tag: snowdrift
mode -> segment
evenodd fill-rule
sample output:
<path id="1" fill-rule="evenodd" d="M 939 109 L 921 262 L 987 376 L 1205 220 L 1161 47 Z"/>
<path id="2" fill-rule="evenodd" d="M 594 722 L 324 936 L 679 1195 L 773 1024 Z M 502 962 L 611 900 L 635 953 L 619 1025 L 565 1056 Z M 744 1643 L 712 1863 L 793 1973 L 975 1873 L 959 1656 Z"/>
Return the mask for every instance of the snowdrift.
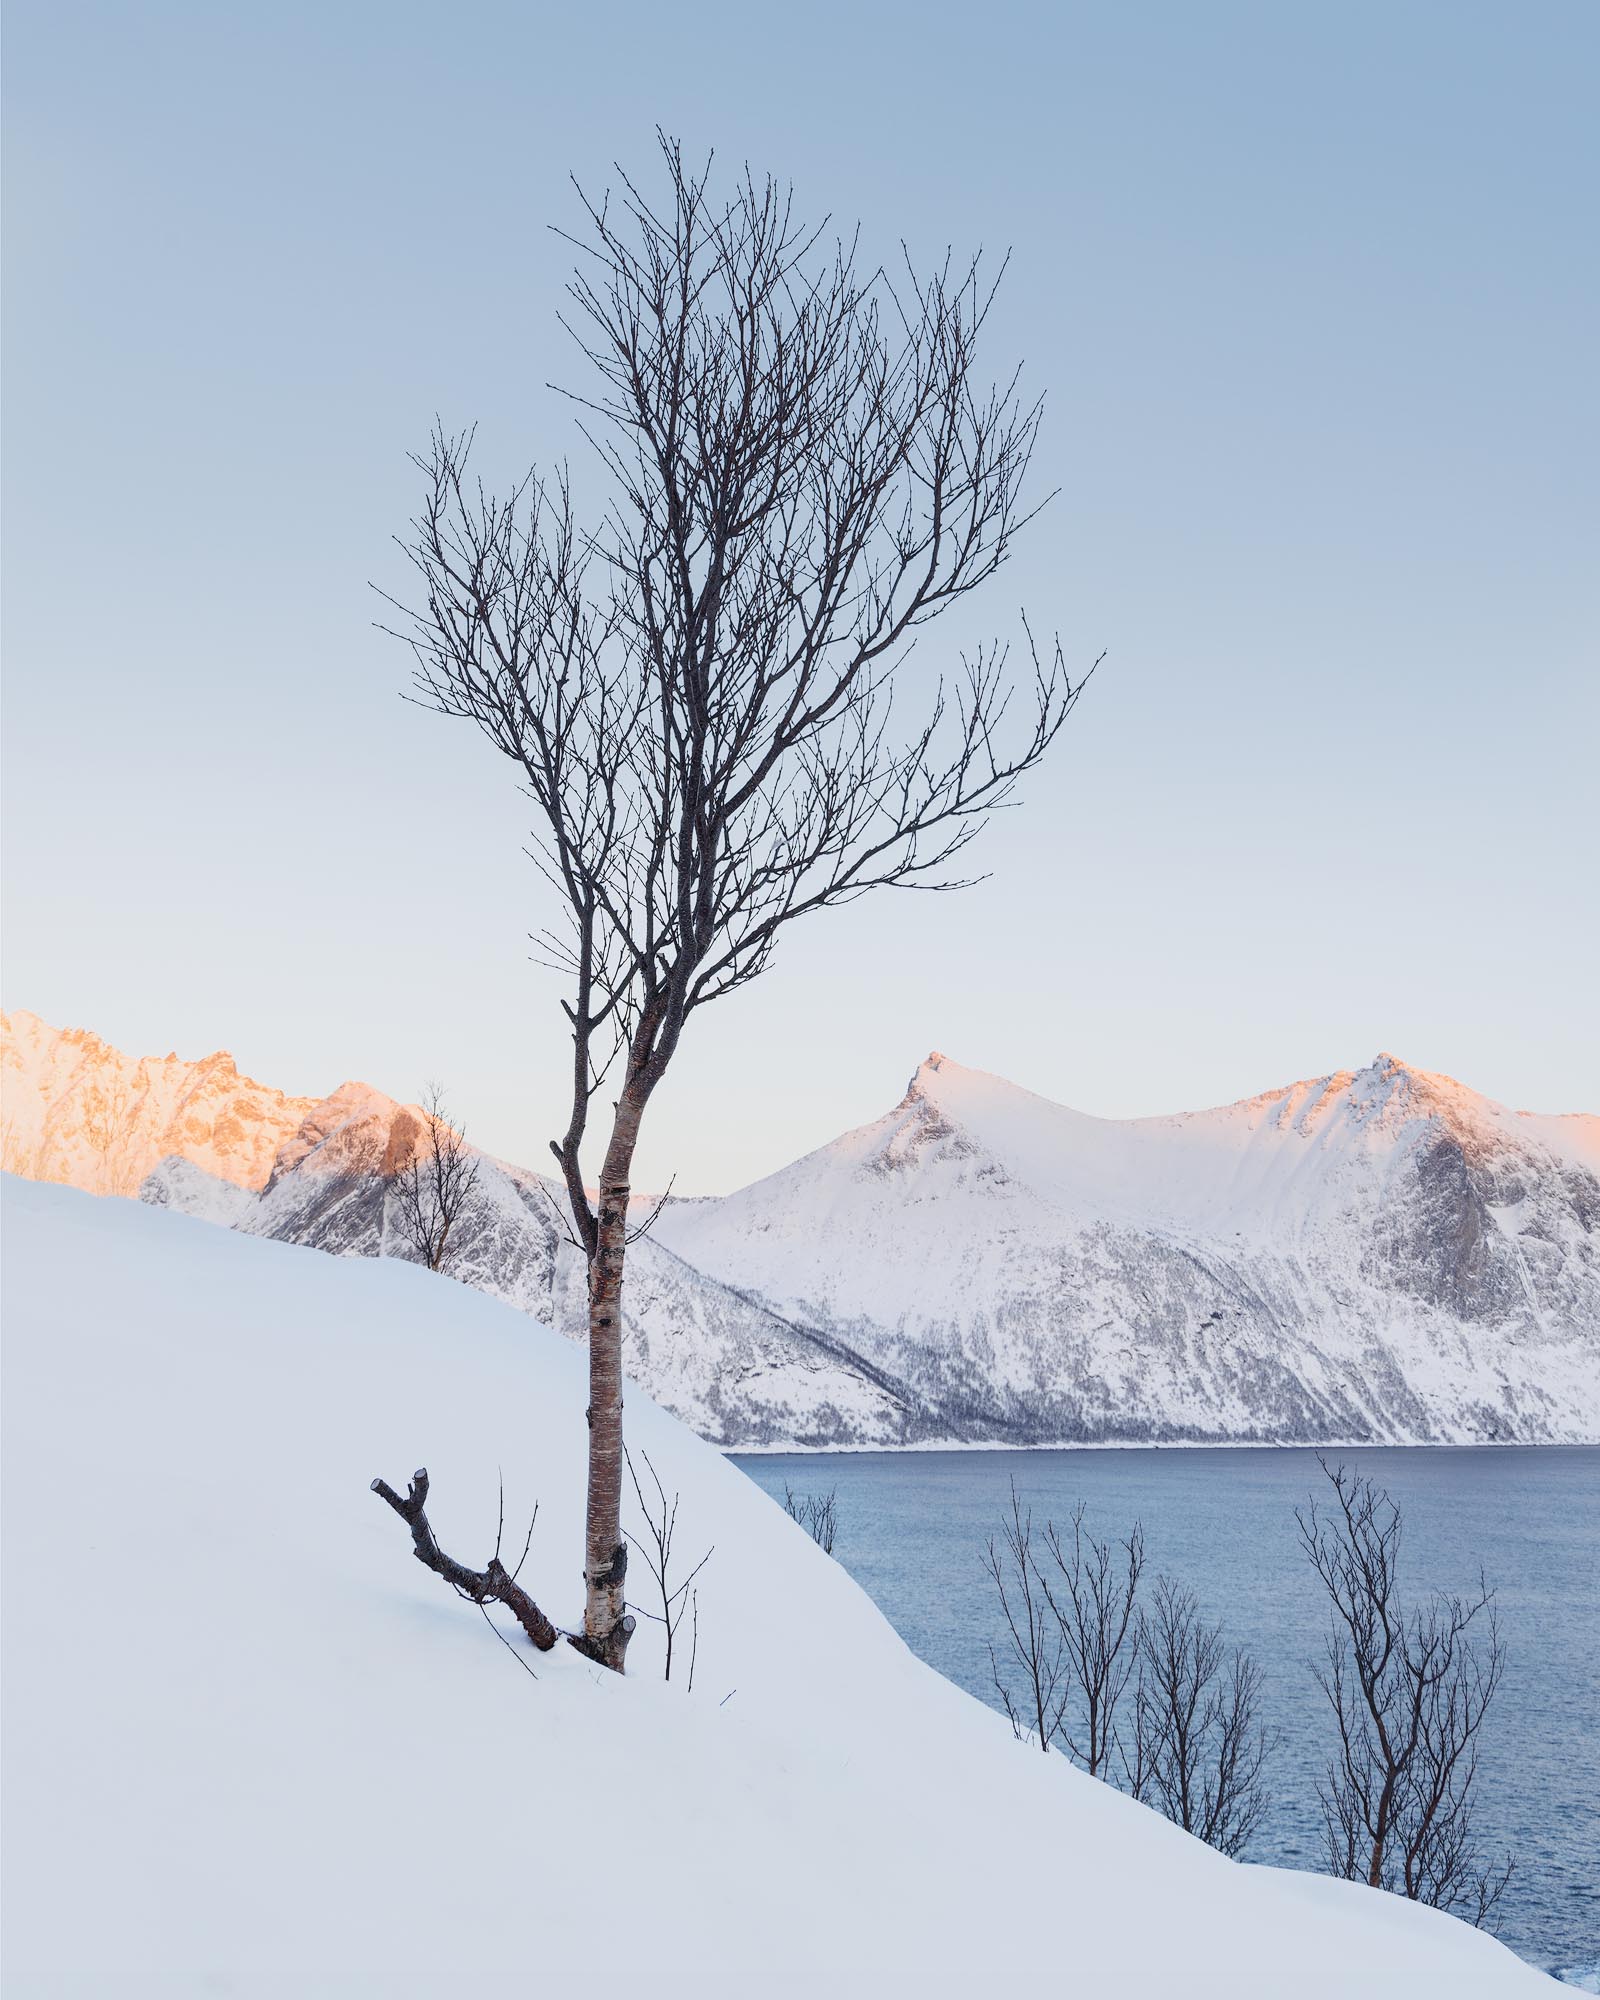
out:
<path id="1" fill-rule="evenodd" d="M 1017 1747 L 1004 1722 L 914 1660 L 861 1591 L 730 1464 L 638 1394 L 629 1401 L 630 1438 L 681 1496 L 678 1543 L 690 1559 L 715 1544 L 701 1581 L 696 1688 L 661 1684 L 659 1635 L 644 1625 L 622 1682 L 566 1650 L 514 1659 L 483 1619 L 413 1561 L 403 1528 L 367 1487 L 428 1465 L 440 1540 L 468 1561 L 490 1553 L 501 1467 L 513 1553 L 535 1498 L 541 1505 L 524 1582 L 558 1620 L 578 1608 L 584 1355 L 505 1305 L 401 1263 L 333 1259 L 125 1202 L 6 1182 L 5 1989 L 11 2000 L 48 1996 L 375 1996 L 545 1992 L 566 1979 L 653 1995 L 1054 1993 L 1088 1996 L 1506 1996 L 1558 1989 L 1494 1942 L 1443 1916 L 1346 1884 L 1228 1862 L 1066 1764 Z"/>

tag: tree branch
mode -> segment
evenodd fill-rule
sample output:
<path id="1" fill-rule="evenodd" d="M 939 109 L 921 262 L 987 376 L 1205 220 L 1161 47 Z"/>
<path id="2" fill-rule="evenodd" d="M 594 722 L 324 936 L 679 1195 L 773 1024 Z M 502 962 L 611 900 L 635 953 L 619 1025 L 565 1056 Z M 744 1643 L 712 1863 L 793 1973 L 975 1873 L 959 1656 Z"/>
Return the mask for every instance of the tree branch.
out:
<path id="1" fill-rule="evenodd" d="M 424 1511 L 429 1489 L 429 1475 L 423 1467 L 415 1472 L 404 1500 L 382 1477 L 372 1480 L 371 1489 L 405 1521 L 411 1532 L 416 1558 L 441 1577 L 463 1597 L 480 1606 L 495 1602 L 503 1603 L 522 1626 L 532 1644 L 540 1651 L 549 1651 L 562 1635 L 505 1568 L 496 1553 L 483 1571 L 475 1571 L 443 1553 Z"/>

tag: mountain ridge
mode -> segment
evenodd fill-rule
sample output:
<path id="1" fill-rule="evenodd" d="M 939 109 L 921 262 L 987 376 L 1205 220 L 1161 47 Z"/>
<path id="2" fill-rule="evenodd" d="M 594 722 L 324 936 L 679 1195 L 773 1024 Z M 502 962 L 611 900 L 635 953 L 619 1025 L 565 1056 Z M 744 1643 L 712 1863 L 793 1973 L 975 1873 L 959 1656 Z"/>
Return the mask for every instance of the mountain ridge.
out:
<path id="1" fill-rule="evenodd" d="M 825 1326 L 893 1371 L 946 1424 L 1021 1442 L 1185 1439 L 1194 1441 L 1584 1439 L 1600 1434 L 1599 1120 L 1518 1113 L 1390 1056 L 1205 1111 L 1123 1122 L 1091 1118 L 937 1054 L 921 1065 L 894 1109 L 731 1196 L 667 1207 L 656 1233 L 692 1261 L 803 1324 Z"/>
<path id="2" fill-rule="evenodd" d="M 230 1053 L 220 1049 L 193 1061 L 168 1055 L 131 1058 L 87 1028 L 56 1029 L 26 1009 L 0 1014 L 0 1094 L 3 1098 L 3 1167 L 30 1179 L 67 1182 L 89 1192 L 131 1194 L 159 1160 L 175 1152 L 236 1186 L 260 1187 L 279 1145 L 318 1100 L 292 1096 L 240 1073 Z"/>
<path id="3" fill-rule="evenodd" d="M 932 1443 L 1589 1441 L 1600 1432 L 1600 1118 L 1517 1112 L 1385 1052 L 1360 1070 L 1337 1070 L 1206 1110 L 1129 1120 L 1096 1119 L 931 1051 L 891 1110 L 730 1195 L 670 1199 L 629 1258 L 627 1367 L 656 1398 L 722 1445 L 897 1446 Z M 18 1128 L 80 1138 L 97 1065 L 113 1078 L 146 1074 L 129 1157 L 178 1141 L 139 1181 L 142 1197 L 242 1231 L 352 1255 L 408 1255 L 388 1200 L 393 1173 L 423 1138 L 425 1113 L 353 1081 L 320 1098 L 290 1098 L 243 1078 L 221 1051 L 197 1064 L 125 1057 L 95 1036 L 18 1015 L 5 1022 L 9 1147 L 11 1098 L 31 1088 Z M 459 1236 L 454 1275 L 578 1339 L 585 1337 L 583 1264 L 563 1224 L 564 1193 L 549 1177 L 481 1153 L 484 1213 Z M 104 1160 L 86 1141 L 55 1156 L 101 1193 Z"/>

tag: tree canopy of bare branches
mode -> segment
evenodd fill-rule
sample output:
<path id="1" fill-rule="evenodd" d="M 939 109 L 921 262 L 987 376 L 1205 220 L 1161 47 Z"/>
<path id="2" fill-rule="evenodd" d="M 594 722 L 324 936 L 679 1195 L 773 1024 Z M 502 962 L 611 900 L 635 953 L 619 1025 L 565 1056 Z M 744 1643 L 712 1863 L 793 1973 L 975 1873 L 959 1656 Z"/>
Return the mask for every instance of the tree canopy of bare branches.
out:
<path id="1" fill-rule="evenodd" d="M 429 1083 L 424 1102 L 425 1135 L 420 1146 L 413 1148 L 393 1175 L 389 1192 L 401 1240 L 416 1259 L 435 1272 L 444 1270 L 461 1223 L 472 1216 L 479 1205 L 478 1187 L 479 1159 L 466 1146 L 465 1133 L 450 1120 L 440 1085 Z"/>
<path id="2" fill-rule="evenodd" d="M 421 457 L 422 507 L 404 543 L 419 589 L 398 630 L 414 649 L 417 699 L 479 728 L 516 771 L 534 810 L 533 850 L 559 913 L 539 934 L 540 956 L 567 978 L 573 1090 L 567 1128 L 552 1142 L 590 1274 L 590 1471 L 585 1554 L 585 1649 L 620 1670 L 626 1646 L 620 1338 L 630 1176 L 642 1118 L 693 1013 L 760 975 L 788 924 L 881 887 L 958 888 L 971 840 L 1055 740 L 1083 689 L 1024 629 L 1021 672 L 1001 641 L 981 643 L 919 694 L 905 668 L 927 625 L 993 578 L 1035 510 L 1024 489 L 1042 412 L 1011 373 L 991 387 L 977 365 L 995 288 L 977 260 L 887 271 L 800 217 L 786 189 L 745 172 L 722 193 L 663 136 L 661 198 L 625 176 L 616 199 L 583 196 L 565 323 L 589 372 L 571 396 L 608 499 L 581 522 L 566 472 L 531 473 L 498 495 L 473 476 L 473 434 L 437 431 Z M 613 1102 L 593 1201 L 582 1162 L 597 1093 Z"/>
<path id="3" fill-rule="evenodd" d="M 1407 1609 L 1397 1583 L 1404 1521 L 1397 1503 L 1369 1480 L 1322 1462 L 1334 1498 L 1325 1510 L 1313 1499 L 1297 1513 L 1301 1546 L 1328 1594 L 1331 1626 L 1319 1679 L 1334 1719 L 1339 1742 L 1321 1790 L 1329 1871 L 1338 1876 L 1367 1882 L 1487 1925 L 1511 1876 L 1512 1859 L 1488 1863 L 1475 1832 L 1478 1736 L 1503 1675 L 1506 1659 L 1491 1592 L 1480 1573 L 1477 1591 L 1467 1596 L 1440 1594 Z"/>

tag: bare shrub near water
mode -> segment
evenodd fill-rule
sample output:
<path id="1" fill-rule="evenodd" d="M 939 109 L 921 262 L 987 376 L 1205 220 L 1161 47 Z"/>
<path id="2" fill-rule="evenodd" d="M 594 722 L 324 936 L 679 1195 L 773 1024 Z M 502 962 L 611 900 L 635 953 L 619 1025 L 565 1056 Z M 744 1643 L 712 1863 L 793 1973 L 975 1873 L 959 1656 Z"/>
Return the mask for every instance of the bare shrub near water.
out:
<path id="1" fill-rule="evenodd" d="M 786 1481 L 783 1502 L 785 1510 L 825 1552 L 832 1555 L 837 1531 L 837 1489 L 830 1489 L 826 1495 L 797 1495 Z"/>
<path id="2" fill-rule="evenodd" d="M 1448 1911 L 1487 1928 L 1513 1872 L 1514 1859 L 1486 1860 L 1476 1833 L 1479 1734 L 1505 1671 L 1506 1657 L 1491 1591 L 1480 1572 L 1477 1590 L 1466 1596 L 1438 1593 L 1407 1608 L 1397 1587 L 1404 1518 L 1392 1497 L 1369 1480 L 1319 1460 L 1334 1494 L 1325 1510 L 1312 1498 L 1297 1514 L 1301 1547 L 1328 1595 L 1331 1614 L 1324 1661 L 1315 1671 L 1334 1720 L 1338 1743 L 1318 1792 L 1323 1814 L 1328 1870 Z"/>
<path id="3" fill-rule="evenodd" d="M 1153 1587 L 1151 1607 L 1139 1617 L 1131 1726 L 1118 1744 L 1122 1783 L 1134 1796 L 1227 1855 L 1238 1856 L 1259 1825 L 1270 1802 L 1263 1774 L 1275 1740 L 1258 1720 L 1261 1675 L 1253 1659 L 1240 1649 L 1227 1650 L 1220 1625 L 1205 1624 L 1194 1593 L 1162 1576 Z"/>
<path id="4" fill-rule="evenodd" d="M 992 1686 L 1017 1735 L 1047 1753 L 1054 1743 L 1090 1774 L 1120 1786 L 1228 1854 L 1239 1854 L 1267 1810 L 1263 1773 L 1273 1745 L 1258 1719 L 1261 1674 L 1247 1653 L 1226 1650 L 1220 1628 L 1204 1624 L 1192 1593 L 1160 1578 L 1149 1613 L 1138 1604 L 1146 1550 L 1140 1524 L 1116 1544 L 1091 1535 L 1079 1502 L 1064 1533 L 1048 1520 L 1039 1531 L 1012 1483 L 1009 1511 L 984 1553 L 1001 1611 L 1005 1639 L 989 1648 Z"/>

